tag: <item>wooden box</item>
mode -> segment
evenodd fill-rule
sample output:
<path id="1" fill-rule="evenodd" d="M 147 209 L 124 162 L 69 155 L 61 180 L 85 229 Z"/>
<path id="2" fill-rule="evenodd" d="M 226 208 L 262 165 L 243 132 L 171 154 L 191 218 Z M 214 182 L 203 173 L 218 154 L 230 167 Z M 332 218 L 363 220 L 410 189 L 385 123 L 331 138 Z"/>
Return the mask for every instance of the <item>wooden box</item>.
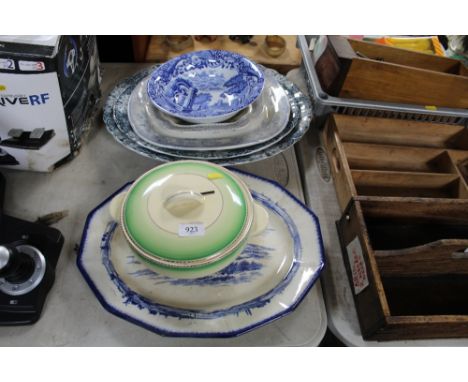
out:
<path id="1" fill-rule="evenodd" d="M 432 204 L 417 198 L 356 197 L 350 204 L 337 224 L 344 256 L 345 265 L 350 280 L 363 338 L 370 340 L 389 340 L 468 337 L 468 238 L 468 204 L 463 200 L 447 200 Z"/>
<path id="2" fill-rule="evenodd" d="M 466 165 L 468 161 L 468 128 L 461 126 L 379 118 L 331 115 L 322 133 L 322 139 L 326 148 L 339 202 L 344 215 L 337 224 L 346 267 L 353 291 L 363 337 L 367 339 L 385 340 L 468 336 L 468 190 L 466 174 Z"/>
<path id="3" fill-rule="evenodd" d="M 458 108 L 464 109 L 468 107 L 468 69 L 458 60 L 367 42 L 336 36 L 328 36 L 328 43 L 324 52 L 317 61 L 316 66 L 317 74 L 323 89 L 330 95 L 337 97 L 441 107 Z"/>
<path id="4" fill-rule="evenodd" d="M 340 207 L 343 212 L 353 196 L 411 197 L 445 199 L 465 199 L 468 203 L 468 190 L 466 174 L 466 165 L 468 158 L 468 128 L 463 126 L 436 124 L 424 122 L 331 114 L 323 131 L 322 139 L 327 151 Z"/>

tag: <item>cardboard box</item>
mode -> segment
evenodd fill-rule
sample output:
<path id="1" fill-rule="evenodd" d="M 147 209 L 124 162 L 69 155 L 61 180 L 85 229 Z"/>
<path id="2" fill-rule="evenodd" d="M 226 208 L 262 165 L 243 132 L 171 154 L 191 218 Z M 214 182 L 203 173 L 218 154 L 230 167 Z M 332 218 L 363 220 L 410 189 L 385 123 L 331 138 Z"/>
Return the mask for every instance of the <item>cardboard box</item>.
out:
<path id="1" fill-rule="evenodd" d="M 76 155 L 90 126 L 94 112 L 100 97 L 100 85 L 99 62 L 95 36 L 0 36 L 0 166 L 16 169 L 38 171 L 51 171 L 59 164 Z"/>

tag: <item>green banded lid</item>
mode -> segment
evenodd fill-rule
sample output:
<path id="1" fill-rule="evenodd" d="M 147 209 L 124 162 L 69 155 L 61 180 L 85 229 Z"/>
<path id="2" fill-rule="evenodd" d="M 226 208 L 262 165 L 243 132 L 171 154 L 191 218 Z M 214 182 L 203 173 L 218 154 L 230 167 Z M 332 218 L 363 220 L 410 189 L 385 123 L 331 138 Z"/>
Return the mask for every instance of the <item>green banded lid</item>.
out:
<path id="1" fill-rule="evenodd" d="M 233 252 L 246 237 L 250 229 L 253 217 L 251 196 L 245 185 L 233 174 L 224 168 L 207 162 L 193 161 L 176 161 L 154 168 L 137 179 L 127 194 L 122 209 L 121 221 L 127 238 L 134 248 L 148 260 L 164 266 L 185 268 L 209 264 L 221 259 Z"/>

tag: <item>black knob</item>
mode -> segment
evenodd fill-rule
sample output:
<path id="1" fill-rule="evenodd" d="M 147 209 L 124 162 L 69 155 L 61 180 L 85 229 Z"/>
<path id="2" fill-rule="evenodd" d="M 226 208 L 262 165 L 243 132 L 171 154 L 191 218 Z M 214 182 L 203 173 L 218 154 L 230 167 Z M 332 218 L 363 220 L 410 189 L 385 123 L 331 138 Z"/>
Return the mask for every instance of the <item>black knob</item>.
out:
<path id="1" fill-rule="evenodd" d="M 0 246 L 0 277 L 11 283 L 21 283 L 29 279 L 33 274 L 35 266 L 34 260 L 28 255 L 19 251 L 15 247 L 7 246 Z"/>

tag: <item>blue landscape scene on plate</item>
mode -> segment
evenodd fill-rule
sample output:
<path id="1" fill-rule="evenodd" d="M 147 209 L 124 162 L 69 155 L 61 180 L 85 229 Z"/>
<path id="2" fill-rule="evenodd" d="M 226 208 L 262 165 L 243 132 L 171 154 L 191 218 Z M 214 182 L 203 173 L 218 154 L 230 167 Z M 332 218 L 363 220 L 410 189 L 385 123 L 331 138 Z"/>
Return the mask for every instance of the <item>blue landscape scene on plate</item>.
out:
<path id="1" fill-rule="evenodd" d="M 153 72 L 148 83 L 148 94 L 152 102 L 158 107 L 171 114 L 179 116 L 194 118 L 201 118 L 218 116 L 241 110 L 256 100 L 263 90 L 264 82 L 264 77 L 260 68 L 249 60 L 242 56 L 231 52 L 214 50 L 205 50 L 186 54 L 175 58 L 162 65 Z"/>
<path id="2" fill-rule="evenodd" d="M 286 225 L 293 240 L 294 259 L 291 268 L 285 277 L 278 285 L 268 292 L 254 299 L 238 305 L 223 309 L 212 311 L 193 310 L 177 308 L 159 304 L 137 293 L 127 286 L 117 273 L 112 262 L 111 247 L 112 238 L 118 225 L 113 221 L 108 224 L 106 230 L 101 239 L 101 250 L 102 262 L 114 284 L 122 295 L 124 304 L 131 304 L 146 310 L 151 314 L 158 314 L 168 317 L 175 317 L 181 319 L 212 319 L 232 314 L 237 315 L 243 313 L 251 314 L 252 309 L 260 308 L 270 303 L 271 299 L 282 292 L 286 288 L 297 272 L 300 265 L 302 246 L 299 232 L 294 222 L 287 212 L 276 203 L 259 193 L 252 192 L 254 199 L 265 206 L 270 212 L 279 216 Z M 261 275 L 263 263 L 276 250 L 265 246 L 248 244 L 244 250 L 232 264 L 215 274 L 201 278 L 193 279 L 178 279 L 160 275 L 147 268 L 130 274 L 135 277 L 149 277 L 157 285 L 165 284 L 190 287 L 195 285 L 199 287 L 206 287 L 224 285 L 233 285 L 250 282 Z M 129 263 L 139 263 L 139 259 L 130 254 L 127 258 Z"/>
<path id="3" fill-rule="evenodd" d="M 232 285 L 251 282 L 252 280 L 261 275 L 261 270 L 264 264 L 260 261 L 267 259 L 275 249 L 267 247 L 253 244 L 248 244 L 241 254 L 228 266 L 215 274 L 201 278 L 191 279 L 183 279 L 173 278 L 159 274 L 147 268 L 129 274 L 135 277 L 146 277 L 151 279 L 155 285 L 163 284 L 189 286 L 197 285 L 195 286 Z M 129 264 L 142 264 L 140 260 L 134 255 L 129 255 L 127 258 Z"/>

